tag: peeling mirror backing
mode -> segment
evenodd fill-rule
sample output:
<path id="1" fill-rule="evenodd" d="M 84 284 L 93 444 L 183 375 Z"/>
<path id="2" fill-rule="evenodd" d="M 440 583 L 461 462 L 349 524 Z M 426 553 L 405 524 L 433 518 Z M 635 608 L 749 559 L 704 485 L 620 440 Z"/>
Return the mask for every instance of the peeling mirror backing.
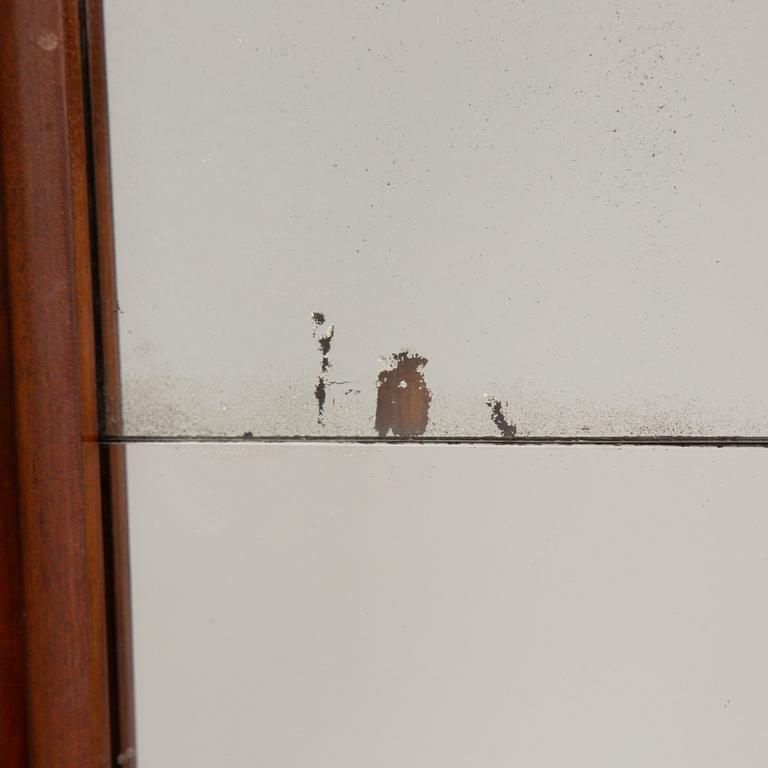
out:
<path id="1" fill-rule="evenodd" d="M 765 180 L 768 176 L 767 5 L 759 0 L 688 2 L 566 0 L 534 2 L 293 2 L 107 1 L 106 15 L 124 402 L 124 433 L 139 436 L 489 437 L 513 440 L 541 437 L 768 436 L 768 371 L 763 352 L 768 235 Z"/>

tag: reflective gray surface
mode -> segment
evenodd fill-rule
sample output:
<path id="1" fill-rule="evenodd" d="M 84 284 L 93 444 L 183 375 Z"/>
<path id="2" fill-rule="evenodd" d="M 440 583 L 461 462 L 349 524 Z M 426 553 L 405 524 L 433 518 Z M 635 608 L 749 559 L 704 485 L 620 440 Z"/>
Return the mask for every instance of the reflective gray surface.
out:
<path id="1" fill-rule="evenodd" d="M 423 372 L 432 396 L 426 435 L 500 435 L 488 403 L 498 400 L 519 435 L 767 435 L 768 419 L 765 354 L 766 218 L 768 55 L 764 40 L 768 6 L 758 0 L 685 2 L 568 0 L 532 2 L 295 2 L 107 1 L 107 38 L 126 423 L 128 434 L 374 435 L 378 375 L 388 357 L 406 348 L 429 360 Z M 311 313 L 320 312 L 335 326 L 321 419 L 315 393 L 322 363 Z"/>
<path id="2" fill-rule="evenodd" d="M 138 758 L 143 768 L 257 766 L 352 768 L 504 766 L 609 768 L 761 766 L 768 761 L 767 657 L 768 521 L 765 511 L 767 453 L 756 449 L 340 446 L 131 446 L 128 450 L 138 713 Z"/>

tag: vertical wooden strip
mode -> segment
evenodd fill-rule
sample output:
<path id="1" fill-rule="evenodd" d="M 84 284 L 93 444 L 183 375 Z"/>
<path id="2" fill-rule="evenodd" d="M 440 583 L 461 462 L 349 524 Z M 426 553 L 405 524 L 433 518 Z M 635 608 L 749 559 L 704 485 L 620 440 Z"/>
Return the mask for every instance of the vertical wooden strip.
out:
<path id="1" fill-rule="evenodd" d="M 83 444 L 83 482 L 87 520 L 85 531 L 87 539 L 89 585 L 93 595 L 101 598 L 91 603 L 91 651 L 94 663 L 99 665 L 97 675 L 105 684 L 94 687 L 93 713 L 99 713 L 96 726 L 111 734 L 112 729 L 109 719 L 104 717 L 105 702 L 99 700 L 109 688 L 109 652 L 108 613 L 109 599 L 106 593 L 109 581 L 104 562 L 104 516 L 108 510 L 102 485 L 101 451 L 98 443 L 99 429 L 99 409 L 97 337 L 98 330 L 95 321 L 93 263 L 95 244 L 92 237 L 89 138 L 87 79 L 84 74 L 85 42 L 82 38 L 84 23 L 82 3 L 68 2 L 63 5 L 66 34 L 66 90 L 74 237 L 76 308 L 81 385 L 80 389 Z M 109 744 L 108 753 L 114 752 L 114 745 Z"/>
<path id="2" fill-rule="evenodd" d="M 102 463 L 110 508 L 106 537 L 107 552 L 111 560 L 108 576 L 108 588 L 111 625 L 111 638 L 114 724 L 113 735 L 113 751 L 120 759 L 120 764 L 136 766 L 136 756 L 135 705 L 133 675 L 133 656 L 128 517 L 127 510 L 127 494 L 125 446 L 118 444 L 102 446 Z"/>
<path id="3" fill-rule="evenodd" d="M 105 42 L 103 1 L 85 0 L 87 53 L 86 62 L 88 105 L 92 204 L 92 236 L 94 240 L 98 302 L 96 319 L 101 391 L 100 425 L 103 433 L 120 436 L 122 428 L 117 284 L 115 266 Z M 108 512 L 106 530 L 106 549 L 110 562 L 109 603 L 112 637 L 115 724 L 113 749 L 127 764 L 135 754 L 135 730 L 128 514 L 124 447 L 119 445 L 102 446 L 102 472 Z"/>
<path id="4" fill-rule="evenodd" d="M 21 549 L 13 404 L 13 386 L 11 368 L 10 326 L 8 320 L 8 303 L 6 253 L 3 240 L 0 240 L 0 766 L 14 767 L 27 765 L 25 699 L 23 610 L 23 585 L 21 573 Z"/>
<path id="5" fill-rule="evenodd" d="M 7 0 L 0 11 L 0 160 L 3 169 L 2 220 L 7 263 L 19 521 L 21 538 L 26 668 L 26 716 L 30 766 L 90 768 L 110 764 L 108 677 L 106 673 L 105 606 L 98 449 L 96 445 L 95 377 L 89 272 L 90 245 L 87 222 L 87 193 L 81 169 L 86 165 L 78 43 L 78 7 L 75 0 Z"/>
<path id="6" fill-rule="evenodd" d="M 103 0 L 86 0 L 87 62 L 90 144 L 93 175 L 91 179 L 98 278 L 100 345 L 103 409 L 101 431 L 108 435 L 121 435 L 122 428 L 118 318 L 119 312 L 115 263 L 107 87 Z"/>

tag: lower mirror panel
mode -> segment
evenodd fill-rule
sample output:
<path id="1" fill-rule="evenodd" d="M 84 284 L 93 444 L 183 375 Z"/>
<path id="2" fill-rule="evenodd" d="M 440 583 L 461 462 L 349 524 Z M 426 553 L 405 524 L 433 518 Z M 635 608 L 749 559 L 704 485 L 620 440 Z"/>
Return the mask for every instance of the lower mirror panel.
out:
<path id="1" fill-rule="evenodd" d="M 690 766 L 755 765 L 768 763 L 768 658 L 768 623 L 763 609 L 768 593 L 767 455 L 760 449 L 334 445 L 134 445 L 128 451 L 139 758 L 142 768 L 273 765 L 285 768 L 414 768 L 484 766 Z"/>

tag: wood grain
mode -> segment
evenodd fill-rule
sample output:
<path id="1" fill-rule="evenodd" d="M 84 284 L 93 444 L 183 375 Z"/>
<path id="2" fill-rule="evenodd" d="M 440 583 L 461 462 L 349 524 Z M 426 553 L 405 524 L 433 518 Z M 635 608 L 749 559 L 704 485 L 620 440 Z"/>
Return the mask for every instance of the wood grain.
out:
<path id="1" fill-rule="evenodd" d="M 127 690 L 125 660 L 131 654 L 117 651 L 119 633 L 130 629 L 130 620 L 116 618 L 115 588 L 123 581 L 113 575 L 115 533 L 124 531 L 124 523 L 112 524 L 113 500 L 124 504 L 123 456 L 120 450 L 99 447 L 99 426 L 104 410 L 99 397 L 103 348 L 117 345 L 106 338 L 117 326 L 101 323 L 101 262 L 113 258 L 111 249 L 99 252 L 94 186 L 96 174 L 90 87 L 92 68 L 84 6 L 76 0 L 8 0 L 0 10 L 0 162 L 2 166 L 2 261 L 0 273 L 0 306 L 4 309 L 0 329 L 0 434 L 3 440 L 0 455 L 0 550 L 2 585 L 0 592 L 0 763 L 5 768 L 54 766 L 86 768 L 113 765 L 121 741 L 112 739 L 122 718 L 118 679 Z M 116 672 L 120 652 L 124 669 Z M 108 162 L 104 152 L 97 162 Z"/>

